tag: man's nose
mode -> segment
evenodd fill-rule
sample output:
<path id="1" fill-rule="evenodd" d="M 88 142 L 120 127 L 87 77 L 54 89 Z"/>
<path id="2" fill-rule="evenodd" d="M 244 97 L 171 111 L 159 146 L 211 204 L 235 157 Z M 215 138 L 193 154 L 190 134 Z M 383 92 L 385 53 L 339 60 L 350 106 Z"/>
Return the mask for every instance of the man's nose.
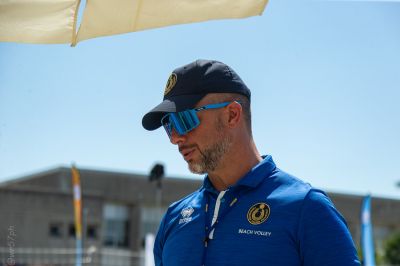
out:
<path id="1" fill-rule="evenodd" d="M 174 128 L 173 128 L 171 133 L 170 140 L 172 144 L 176 145 L 180 143 L 185 141 L 186 135 L 182 135 L 178 134 Z"/>

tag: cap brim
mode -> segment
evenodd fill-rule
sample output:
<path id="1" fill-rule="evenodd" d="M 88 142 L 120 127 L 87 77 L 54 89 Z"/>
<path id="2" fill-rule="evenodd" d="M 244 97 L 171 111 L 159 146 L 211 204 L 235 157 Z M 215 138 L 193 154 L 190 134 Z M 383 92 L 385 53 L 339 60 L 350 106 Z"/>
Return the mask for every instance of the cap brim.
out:
<path id="1" fill-rule="evenodd" d="M 154 130 L 161 127 L 161 118 L 167 113 L 175 112 L 179 112 L 185 110 L 194 108 L 197 103 L 206 95 L 204 94 L 197 94 L 193 95 L 184 95 L 174 96 L 169 98 L 165 100 L 143 116 L 142 123 L 143 127 L 148 130 Z"/>

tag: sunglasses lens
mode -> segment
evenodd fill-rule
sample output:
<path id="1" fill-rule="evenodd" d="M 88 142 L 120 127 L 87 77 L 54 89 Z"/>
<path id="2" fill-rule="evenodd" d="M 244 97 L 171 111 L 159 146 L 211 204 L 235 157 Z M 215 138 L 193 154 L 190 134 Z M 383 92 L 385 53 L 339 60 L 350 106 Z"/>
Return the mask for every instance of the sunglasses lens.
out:
<path id="1" fill-rule="evenodd" d="M 199 121 L 195 111 L 193 110 L 188 110 L 180 113 L 180 120 L 182 127 L 183 128 L 184 128 L 185 133 L 186 133 L 192 130 L 199 125 Z"/>
<path id="2" fill-rule="evenodd" d="M 171 121 L 170 116 L 170 114 L 165 115 L 161 120 L 161 123 L 167 133 L 169 137 L 171 137 L 172 129 L 172 125 L 170 121 Z"/>
<path id="3" fill-rule="evenodd" d="M 171 113 L 166 114 L 161 120 L 161 123 L 165 129 L 170 139 L 171 138 L 173 128 L 179 135 L 183 135 L 194 129 L 200 125 L 200 121 L 197 115 L 197 112 L 202 110 L 223 108 L 232 102 L 222 102 L 224 103 L 212 104 L 207 105 L 194 109 L 192 109 L 179 112 Z M 240 102 L 235 101 L 235 102 L 240 104 Z"/>
<path id="4" fill-rule="evenodd" d="M 200 123 L 200 122 L 196 114 L 196 111 L 192 110 L 186 110 L 188 111 L 184 111 L 175 113 L 170 113 L 163 117 L 161 122 L 165 129 L 169 137 L 171 137 L 172 133 L 172 128 L 174 128 L 176 132 L 180 135 L 183 135 L 187 133 L 197 127 Z"/>
<path id="5" fill-rule="evenodd" d="M 181 120 L 183 125 L 185 129 L 185 133 L 186 133 L 194 129 L 198 126 L 199 126 L 200 122 L 197 115 L 195 110 L 189 110 L 182 112 L 182 118 Z"/>

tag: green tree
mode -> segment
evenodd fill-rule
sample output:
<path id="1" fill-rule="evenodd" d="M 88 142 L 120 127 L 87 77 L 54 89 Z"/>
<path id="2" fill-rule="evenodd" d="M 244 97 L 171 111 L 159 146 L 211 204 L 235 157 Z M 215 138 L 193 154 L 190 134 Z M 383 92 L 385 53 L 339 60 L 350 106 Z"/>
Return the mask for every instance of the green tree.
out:
<path id="1" fill-rule="evenodd" d="M 387 262 L 388 263 L 394 265 L 400 265 L 400 232 L 399 232 L 395 234 L 387 241 L 387 242 L 385 246 L 385 258 Z"/>

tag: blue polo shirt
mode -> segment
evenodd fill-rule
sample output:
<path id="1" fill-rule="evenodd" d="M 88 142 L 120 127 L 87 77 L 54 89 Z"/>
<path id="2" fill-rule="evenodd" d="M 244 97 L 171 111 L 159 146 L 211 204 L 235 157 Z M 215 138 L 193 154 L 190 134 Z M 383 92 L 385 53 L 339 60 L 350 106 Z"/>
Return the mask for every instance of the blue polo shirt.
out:
<path id="1" fill-rule="evenodd" d="M 200 189 L 171 205 L 164 216 L 155 241 L 154 252 L 156 265 L 170 266 L 175 265 L 195 266 L 204 265 L 252 265 L 295 266 L 299 265 L 310 266 L 337 266 L 360 265 L 353 242 L 345 221 L 324 192 L 313 188 L 308 184 L 282 171 L 275 166 L 271 156 L 266 156 L 263 160 L 235 184 L 225 191 L 220 192 L 215 189 L 207 176 Z"/>

